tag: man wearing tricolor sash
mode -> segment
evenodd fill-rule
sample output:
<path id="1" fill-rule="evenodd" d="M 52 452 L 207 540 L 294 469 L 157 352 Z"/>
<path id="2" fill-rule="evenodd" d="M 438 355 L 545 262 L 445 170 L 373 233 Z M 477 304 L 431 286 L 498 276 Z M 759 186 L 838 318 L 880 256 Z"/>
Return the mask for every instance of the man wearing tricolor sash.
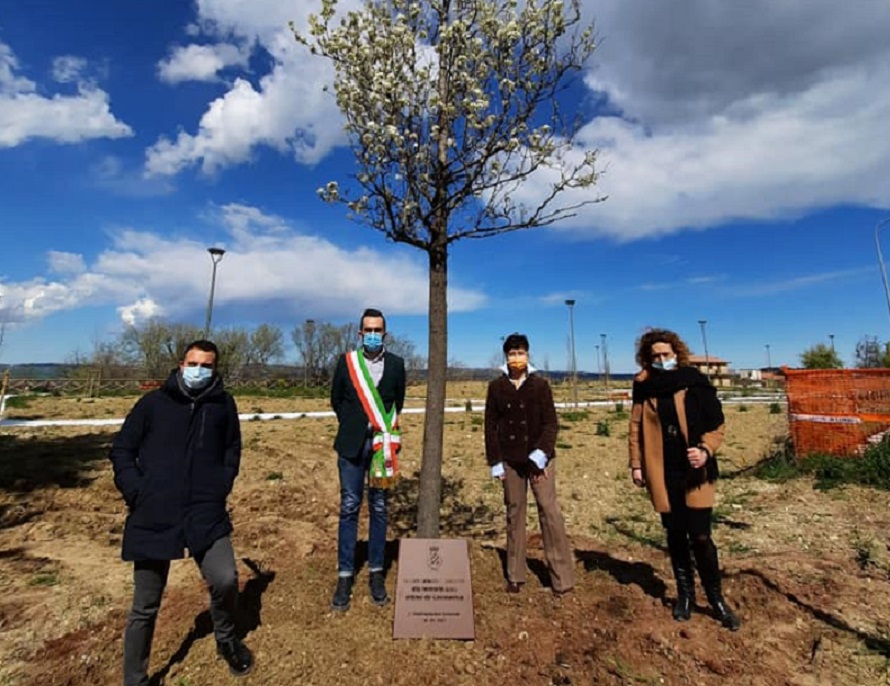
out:
<path id="1" fill-rule="evenodd" d="M 366 480 L 368 485 L 369 531 L 368 551 L 369 589 L 372 602 L 382 606 L 389 601 L 385 587 L 384 562 L 388 508 L 388 493 L 398 474 L 398 456 L 401 440 L 398 424 L 405 397 L 406 376 L 403 358 L 384 350 L 383 340 L 386 332 L 384 315 L 378 309 L 365 309 L 360 321 L 360 349 L 339 357 L 332 381 L 331 404 L 338 418 L 339 426 L 334 446 L 337 451 L 341 501 L 338 534 L 338 581 L 331 605 L 333 610 L 344 611 L 349 609 L 355 574 L 355 554 L 358 530 L 358 519 Z"/>

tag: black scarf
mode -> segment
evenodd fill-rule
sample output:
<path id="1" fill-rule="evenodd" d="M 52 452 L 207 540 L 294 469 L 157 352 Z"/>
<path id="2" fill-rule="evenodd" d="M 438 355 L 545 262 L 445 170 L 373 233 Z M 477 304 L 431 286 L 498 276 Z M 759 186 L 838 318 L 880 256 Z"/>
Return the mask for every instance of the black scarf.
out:
<path id="1" fill-rule="evenodd" d="M 684 406 L 687 421 L 688 445 L 698 446 L 704 434 L 714 430 L 724 423 L 724 415 L 714 387 L 704 375 L 693 367 L 682 366 L 666 372 L 656 370 L 650 371 L 646 379 L 634 382 L 632 396 L 634 403 L 642 403 L 649 399 L 672 395 L 682 389 L 686 390 Z M 704 469 L 689 469 L 687 476 L 687 488 L 691 490 L 706 481 L 710 483 L 716 481 L 719 473 L 716 456 L 712 455 L 705 465 Z"/>

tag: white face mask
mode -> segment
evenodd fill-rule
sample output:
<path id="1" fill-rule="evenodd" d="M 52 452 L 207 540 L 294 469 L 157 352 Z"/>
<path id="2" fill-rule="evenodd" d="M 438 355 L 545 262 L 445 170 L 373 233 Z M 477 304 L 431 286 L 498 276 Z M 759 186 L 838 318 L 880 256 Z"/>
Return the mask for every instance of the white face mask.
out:
<path id="1" fill-rule="evenodd" d="M 662 361 L 653 361 L 652 366 L 655 369 L 662 371 L 668 371 L 672 370 L 676 368 L 677 362 L 677 357 L 672 357 L 674 358 L 669 358 Z"/>

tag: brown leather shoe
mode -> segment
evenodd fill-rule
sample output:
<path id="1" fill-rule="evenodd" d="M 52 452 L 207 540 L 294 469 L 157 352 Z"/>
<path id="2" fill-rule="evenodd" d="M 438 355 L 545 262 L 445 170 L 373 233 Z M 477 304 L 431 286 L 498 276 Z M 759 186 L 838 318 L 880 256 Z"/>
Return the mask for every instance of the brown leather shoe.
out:
<path id="1" fill-rule="evenodd" d="M 516 594 L 520 593 L 522 585 L 521 583 L 511 582 L 513 581 L 507 581 L 506 588 L 506 592 L 512 594 Z"/>

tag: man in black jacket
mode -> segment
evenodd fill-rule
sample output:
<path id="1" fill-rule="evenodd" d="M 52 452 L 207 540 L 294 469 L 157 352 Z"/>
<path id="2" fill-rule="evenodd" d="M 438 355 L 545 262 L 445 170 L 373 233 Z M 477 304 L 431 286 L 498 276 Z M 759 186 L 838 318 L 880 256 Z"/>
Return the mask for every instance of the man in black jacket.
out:
<path id="1" fill-rule="evenodd" d="M 376 605 L 385 605 L 388 599 L 384 575 L 384 557 L 387 521 L 388 489 L 380 482 L 392 481 L 392 476 L 383 475 L 380 481 L 373 477 L 378 472 L 372 461 L 381 457 L 380 450 L 375 449 L 375 438 L 384 451 L 396 450 L 397 432 L 390 431 L 402 409 L 405 395 L 406 377 L 403 359 L 384 350 L 385 318 L 378 309 L 365 309 L 360 321 L 361 350 L 340 356 L 332 379 L 331 404 L 338 418 L 339 427 L 334 446 L 338 454 L 341 502 L 338 533 L 338 581 L 331 605 L 334 610 L 345 611 L 349 608 L 355 572 L 355 556 L 359 511 L 361 506 L 365 481 L 368 480 L 369 526 L 368 557 L 370 595 Z"/>
<path id="2" fill-rule="evenodd" d="M 127 417 L 112 446 L 110 456 L 113 466 L 115 483 L 129 509 L 124 532 L 122 559 L 134 562 L 134 597 L 124 636 L 124 686 L 148 685 L 148 667 L 154 628 L 171 561 L 185 557 L 187 551 L 194 557 L 208 586 L 218 655 L 226 661 L 233 676 L 244 676 L 252 670 L 253 656 L 235 634 L 235 613 L 238 590 L 237 572 L 230 537 L 232 526 L 225 504 L 239 470 L 241 446 L 239 418 L 234 398 L 225 391 L 221 377 L 216 372 L 218 349 L 211 341 L 199 340 L 188 345 L 178 368 L 172 371 L 163 387 L 142 397 Z"/>

